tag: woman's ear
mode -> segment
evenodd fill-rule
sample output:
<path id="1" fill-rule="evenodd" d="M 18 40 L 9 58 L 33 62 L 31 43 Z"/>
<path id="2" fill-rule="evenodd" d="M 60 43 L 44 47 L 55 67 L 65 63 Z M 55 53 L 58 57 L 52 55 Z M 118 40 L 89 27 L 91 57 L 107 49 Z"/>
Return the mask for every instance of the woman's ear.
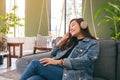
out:
<path id="1" fill-rule="evenodd" d="M 83 29 L 86 29 L 88 27 L 87 22 L 83 21 L 80 23 L 80 27 Z"/>

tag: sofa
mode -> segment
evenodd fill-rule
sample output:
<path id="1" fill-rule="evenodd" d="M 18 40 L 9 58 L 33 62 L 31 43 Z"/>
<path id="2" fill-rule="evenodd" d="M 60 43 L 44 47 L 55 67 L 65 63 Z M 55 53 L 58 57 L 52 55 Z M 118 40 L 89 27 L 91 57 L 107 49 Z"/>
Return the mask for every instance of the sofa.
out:
<path id="1" fill-rule="evenodd" d="M 100 43 L 100 53 L 97 60 L 96 59 L 95 66 L 94 74 L 93 77 L 94 75 L 94 80 L 120 80 L 120 67 L 119 69 L 120 65 L 120 41 L 117 42 L 113 40 L 109 39 L 110 40 L 105 39 L 101 39 L 97 41 Z M 21 74 L 24 70 L 31 60 L 36 59 L 38 59 L 46 57 L 51 57 L 50 54 L 50 52 L 46 52 L 48 53 L 40 53 L 28 56 L 25 56 L 21 58 L 16 61 L 16 65 L 17 71 Z"/>

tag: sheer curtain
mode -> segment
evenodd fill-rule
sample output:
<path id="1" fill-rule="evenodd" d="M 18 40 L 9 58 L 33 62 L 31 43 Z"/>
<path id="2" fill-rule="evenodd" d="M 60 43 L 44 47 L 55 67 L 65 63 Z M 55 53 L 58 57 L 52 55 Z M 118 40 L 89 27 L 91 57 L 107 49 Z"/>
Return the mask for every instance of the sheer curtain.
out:
<path id="1" fill-rule="evenodd" d="M 10 13 L 12 8 L 14 8 L 12 7 L 16 5 L 18 7 L 15 11 L 15 14 L 21 18 L 24 18 L 25 16 L 25 0 L 6 0 L 6 13 Z M 25 32 L 23 31 L 25 31 L 24 28 L 26 27 L 22 26 L 23 27 L 18 26 L 14 28 L 10 28 L 10 34 L 9 32 L 7 36 L 10 37 L 23 37 Z M 22 23 L 24 26 L 25 22 L 23 19 L 21 23 Z"/>
<path id="2" fill-rule="evenodd" d="M 56 37 L 59 36 L 63 36 L 66 31 L 68 31 L 68 26 L 69 22 L 72 18 L 81 17 L 82 17 L 82 0 L 51 0 L 51 35 L 56 36 Z"/>

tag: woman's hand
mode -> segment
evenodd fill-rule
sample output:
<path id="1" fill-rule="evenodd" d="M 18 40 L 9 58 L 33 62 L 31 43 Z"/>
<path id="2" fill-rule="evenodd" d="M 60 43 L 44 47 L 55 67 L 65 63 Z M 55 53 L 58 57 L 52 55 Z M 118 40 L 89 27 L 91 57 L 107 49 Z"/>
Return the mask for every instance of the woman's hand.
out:
<path id="1" fill-rule="evenodd" d="M 70 33 L 68 31 L 57 43 L 57 44 L 55 45 L 60 46 L 67 40 L 68 40 L 69 36 L 70 38 Z"/>
<path id="2" fill-rule="evenodd" d="M 51 58 L 42 58 L 44 59 L 40 59 L 40 63 L 44 64 L 44 66 L 46 66 L 50 64 L 57 65 L 58 65 L 62 62 L 59 60 L 55 60 Z"/>
<path id="3" fill-rule="evenodd" d="M 64 38 L 65 40 L 69 38 L 70 37 L 70 33 L 68 32 L 63 36 L 63 40 Z"/>

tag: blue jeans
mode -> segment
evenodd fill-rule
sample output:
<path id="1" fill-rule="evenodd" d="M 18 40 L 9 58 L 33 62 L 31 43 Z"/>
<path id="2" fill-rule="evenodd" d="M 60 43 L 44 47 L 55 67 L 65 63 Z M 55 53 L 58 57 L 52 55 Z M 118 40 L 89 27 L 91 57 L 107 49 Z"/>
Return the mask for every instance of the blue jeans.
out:
<path id="1" fill-rule="evenodd" d="M 54 65 L 42 66 L 44 65 L 39 62 L 41 61 L 36 60 L 32 60 L 23 73 L 20 78 L 20 80 L 62 80 L 63 71 L 63 67 L 62 66 Z"/>

